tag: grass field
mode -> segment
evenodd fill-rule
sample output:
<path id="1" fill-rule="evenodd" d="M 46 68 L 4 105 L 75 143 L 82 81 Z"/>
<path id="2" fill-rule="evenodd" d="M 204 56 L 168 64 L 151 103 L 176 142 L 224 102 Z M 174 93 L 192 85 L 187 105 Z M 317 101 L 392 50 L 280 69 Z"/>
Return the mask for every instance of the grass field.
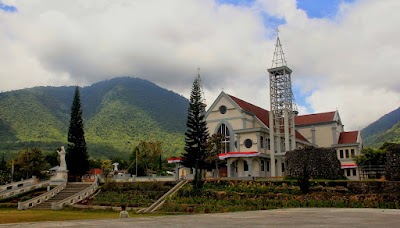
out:
<path id="1" fill-rule="evenodd" d="M 52 221 L 76 220 L 87 219 L 115 219 L 119 218 L 119 211 L 103 210 L 84 210 L 74 209 L 52 210 L 20 210 L 8 208 L 0 208 L 0 224 L 13 223 L 31 222 Z M 130 212 L 130 217 L 149 216 L 153 216 L 155 215 L 137 214 L 134 212 Z"/>

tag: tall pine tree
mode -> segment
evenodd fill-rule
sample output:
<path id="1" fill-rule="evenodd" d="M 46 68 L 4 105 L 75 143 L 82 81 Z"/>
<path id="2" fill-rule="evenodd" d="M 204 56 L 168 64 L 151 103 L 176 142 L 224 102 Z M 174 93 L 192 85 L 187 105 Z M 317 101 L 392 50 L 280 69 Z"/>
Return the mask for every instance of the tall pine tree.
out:
<path id="1" fill-rule="evenodd" d="M 89 162 L 87 150 L 86 143 L 84 135 L 84 130 L 82 112 L 79 89 L 77 85 L 71 109 L 71 116 L 69 129 L 68 134 L 68 141 L 69 143 L 66 152 L 66 160 L 70 178 L 72 180 L 79 180 L 82 175 L 86 174 L 89 169 Z"/>
<path id="2" fill-rule="evenodd" d="M 194 187 L 201 187 L 203 180 L 202 172 L 207 166 L 206 159 L 207 155 L 206 150 L 209 133 L 206 125 L 205 114 L 205 105 L 203 102 L 201 87 L 200 75 L 198 75 L 193 83 L 190 99 L 187 122 L 187 130 L 185 134 L 185 152 L 183 155 L 183 163 L 186 167 L 195 168 L 195 175 L 193 183 Z"/>

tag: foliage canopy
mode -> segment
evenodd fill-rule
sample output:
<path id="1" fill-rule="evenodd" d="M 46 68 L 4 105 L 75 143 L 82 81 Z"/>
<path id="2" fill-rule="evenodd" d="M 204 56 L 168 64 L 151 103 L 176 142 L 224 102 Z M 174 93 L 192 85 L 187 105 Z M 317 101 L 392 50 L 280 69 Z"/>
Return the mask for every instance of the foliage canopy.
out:
<path id="1" fill-rule="evenodd" d="M 205 104 L 203 103 L 201 87 L 200 74 L 195 79 L 193 83 L 188 111 L 187 124 L 186 122 L 187 129 L 185 135 L 185 151 L 183 155 L 183 164 L 187 167 L 195 168 L 195 177 L 193 183 L 196 186 L 200 186 L 203 180 L 202 171 L 207 168 L 206 156 L 207 146 L 207 142 L 209 135 L 206 123 L 205 116 Z"/>
<path id="2" fill-rule="evenodd" d="M 87 151 L 85 138 L 84 133 L 84 128 L 80 98 L 79 88 L 76 87 L 73 101 L 71 109 L 71 115 L 70 126 L 68 132 L 68 146 L 66 152 L 66 158 L 67 166 L 69 170 L 69 176 L 75 179 L 79 179 L 82 175 L 86 174 L 89 169 L 89 157 Z"/>
<path id="3" fill-rule="evenodd" d="M 335 149 L 329 148 L 324 148 L 306 147 L 302 149 L 297 149 L 286 153 L 286 168 L 285 172 L 286 176 L 290 178 L 294 178 L 298 180 L 301 190 L 305 193 L 309 191 L 309 178 L 318 179 L 339 179 L 341 176 L 341 166 L 340 162 L 337 157 Z"/>
<path id="4" fill-rule="evenodd" d="M 389 146 L 388 145 L 386 158 L 387 158 L 386 162 L 385 173 L 385 178 L 388 180 L 395 181 L 399 181 L 400 179 L 400 144 L 394 144 Z"/>

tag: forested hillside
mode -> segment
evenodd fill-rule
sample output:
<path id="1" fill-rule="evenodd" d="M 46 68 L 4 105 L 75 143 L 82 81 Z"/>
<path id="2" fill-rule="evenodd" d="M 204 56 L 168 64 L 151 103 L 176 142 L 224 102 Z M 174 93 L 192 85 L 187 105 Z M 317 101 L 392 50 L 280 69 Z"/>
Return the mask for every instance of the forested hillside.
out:
<path id="1" fill-rule="evenodd" d="M 166 156 L 182 153 L 184 142 L 184 135 L 188 104 L 187 99 L 171 91 L 166 90 L 148 81 L 136 78 L 123 77 L 100 82 L 80 89 L 85 128 L 85 133 L 89 154 L 95 157 L 127 157 L 133 147 L 141 140 L 158 140 L 162 141 Z M 74 87 L 37 87 L 20 90 L 0 93 L 0 152 L 9 155 L 22 149 L 37 146 L 48 152 L 53 151 L 58 147 L 67 143 L 67 135 Z"/>
<path id="2" fill-rule="evenodd" d="M 366 145 L 370 147 L 380 147 L 385 142 L 391 142 L 400 143 L 400 108 L 399 108 L 387 114 L 386 114 L 376 121 L 366 127 L 362 131 L 364 139 Z"/>

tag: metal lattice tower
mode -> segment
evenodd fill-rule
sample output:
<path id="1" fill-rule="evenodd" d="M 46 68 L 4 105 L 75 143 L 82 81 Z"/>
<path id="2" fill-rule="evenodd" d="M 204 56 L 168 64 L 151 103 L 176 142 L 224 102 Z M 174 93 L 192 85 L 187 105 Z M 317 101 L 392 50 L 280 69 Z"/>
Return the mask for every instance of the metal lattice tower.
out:
<path id="1" fill-rule="evenodd" d="M 275 176 L 275 155 L 277 155 L 278 172 L 278 176 L 280 173 L 280 165 L 281 157 L 278 157 L 283 155 L 288 151 L 295 149 L 295 126 L 294 119 L 297 112 L 297 108 L 294 102 L 294 97 L 292 92 L 291 77 L 292 70 L 288 68 L 278 33 L 276 41 L 274 54 L 272 62 L 272 67 L 268 69 L 270 81 L 270 114 L 269 118 L 270 123 L 271 161 L 271 176 Z"/>

